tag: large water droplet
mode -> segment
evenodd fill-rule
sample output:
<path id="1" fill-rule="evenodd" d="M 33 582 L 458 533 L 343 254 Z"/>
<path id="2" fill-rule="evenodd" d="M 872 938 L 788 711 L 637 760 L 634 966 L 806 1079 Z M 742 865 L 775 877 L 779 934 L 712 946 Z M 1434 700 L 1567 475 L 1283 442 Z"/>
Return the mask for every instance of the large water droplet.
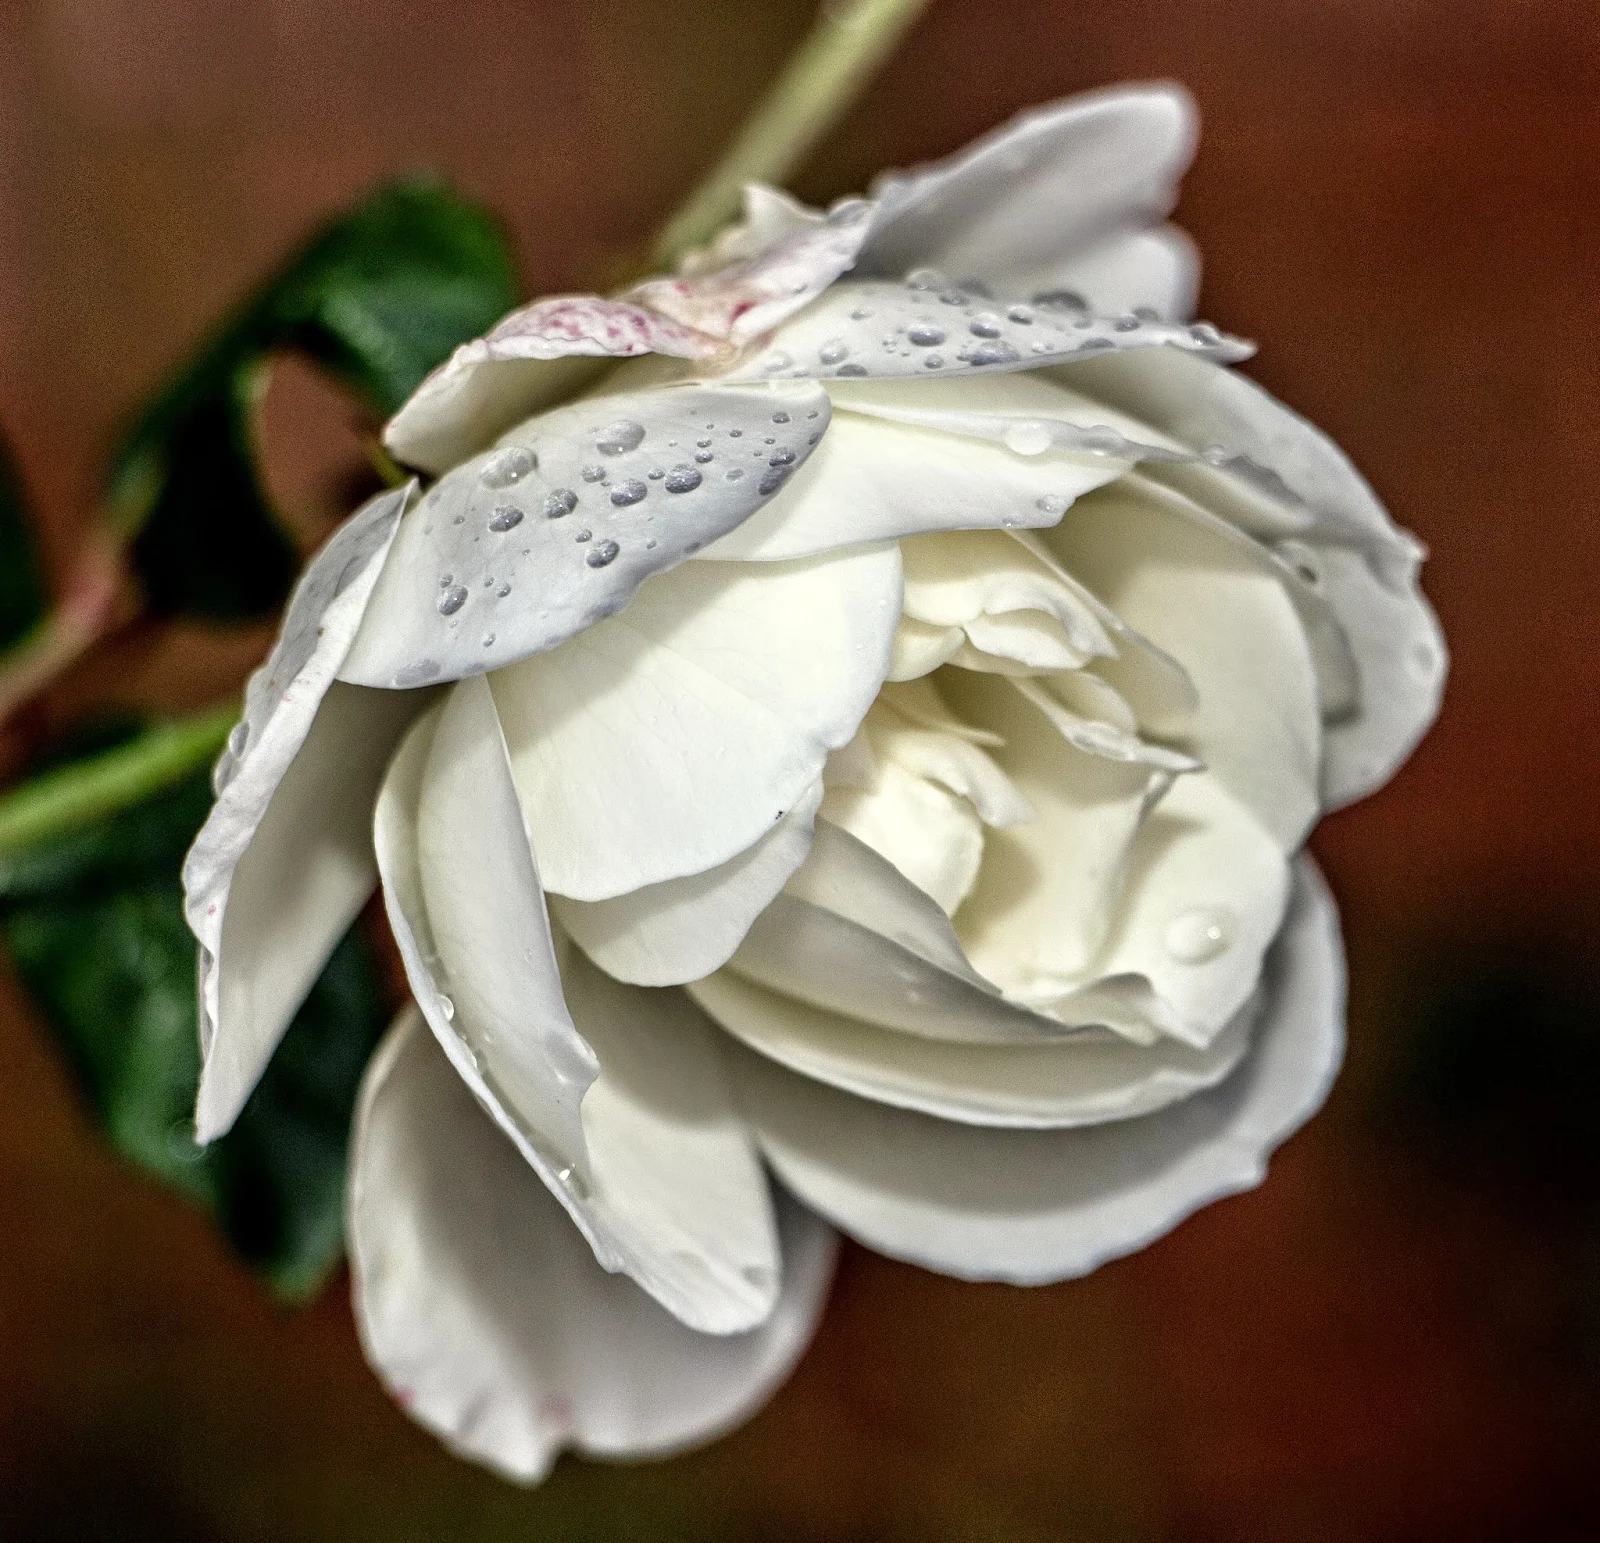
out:
<path id="1" fill-rule="evenodd" d="M 907 336 L 910 342 L 920 347 L 928 347 L 937 345 L 945 341 L 946 333 L 943 328 L 930 324 L 917 324 L 908 329 Z"/>
<path id="2" fill-rule="evenodd" d="M 1228 948 L 1232 940 L 1232 928 L 1230 915 L 1221 908 L 1201 906 L 1182 911 L 1170 921 L 1163 935 L 1163 943 L 1168 953 L 1179 962 L 1192 965 L 1203 964 L 1215 958 Z"/>
<path id="3" fill-rule="evenodd" d="M 790 415 L 785 411 L 779 411 L 772 414 L 771 421 L 775 424 L 787 424 L 790 420 Z"/>
<path id="4" fill-rule="evenodd" d="M 439 1007 L 442 1015 L 448 1023 L 454 1020 L 455 1013 L 455 1006 L 452 999 L 447 995 L 441 994 L 439 998 Z"/>
<path id="5" fill-rule="evenodd" d="M 1026 305 L 1019 304 L 1011 306 L 1008 310 L 1007 315 L 1012 322 L 1023 325 L 1031 325 L 1034 320 L 1034 314 L 1032 308 Z"/>
<path id="6" fill-rule="evenodd" d="M 855 363 L 847 363 L 840 366 L 836 372 L 839 377 L 865 377 L 869 373 L 865 366 Z"/>
<path id="7" fill-rule="evenodd" d="M 509 446 L 494 453 L 485 462 L 480 472 L 480 480 L 486 486 L 497 489 L 513 485 L 537 467 L 537 458 L 532 451 L 520 446 Z"/>
<path id="8" fill-rule="evenodd" d="M 440 614 L 448 616 L 460 610 L 469 598 L 468 590 L 464 586 L 453 584 L 441 590 L 437 602 L 437 608 Z"/>
<path id="9" fill-rule="evenodd" d="M 546 496 L 543 506 L 544 515 L 550 519 L 559 519 L 570 513 L 577 507 L 578 498 L 575 492 L 566 488 L 559 488 L 552 491 Z"/>
<path id="10" fill-rule="evenodd" d="M 648 489 L 646 483 L 638 479 L 629 479 L 611 491 L 610 498 L 614 506 L 628 506 L 642 501 L 647 495 Z"/>
<path id="11" fill-rule="evenodd" d="M 600 568 L 608 565 L 618 556 L 620 548 L 616 541 L 608 539 L 599 542 L 587 553 L 585 561 L 590 568 Z"/>
<path id="12" fill-rule="evenodd" d="M 714 460 L 714 454 L 708 450 L 698 450 L 694 456 L 694 460 L 700 464 L 708 464 Z"/>
<path id="13" fill-rule="evenodd" d="M 1059 312 L 1064 311 L 1084 312 L 1088 310 L 1088 305 L 1085 299 L 1080 293 L 1066 289 L 1058 289 L 1035 294 L 1032 298 L 1034 305 L 1040 309 Z"/>
<path id="14" fill-rule="evenodd" d="M 1021 356 L 1018 350 L 1008 342 L 1000 340 L 981 343 L 961 355 L 966 363 L 976 366 L 983 366 L 1016 362 Z"/>
<path id="15" fill-rule="evenodd" d="M 777 491 L 787 479 L 790 470 L 785 466 L 780 466 L 767 470 L 762 477 L 758 485 L 759 494 L 767 495 Z"/>
<path id="16" fill-rule="evenodd" d="M 930 354 L 924 357 L 924 366 L 929 369 L 937 369 L 942 367 L 944 363 L 943 357 L 938 354 Z"/>
<path id="17" fill-rule="evenodd" d="M 1035 420 L 1025 420 L 1008 425 L 1003 434 L 1003 443 L 1014 453 L 1026 456 L 1037 456 L 1049 449 L 1052 443 L 1052 430 L 1048 424 Z"/>
<path id="18" fill-rule="evenodd" d="M 702 484 L 702 475 L 695 467 L 681 464 L 672 468 L 665 478 L 664 487 L 669 493 L 680 494 L 695 490 Z"/>
<path id="19" fill-rule="evenodd" d="M 991 339 L 999 337 L 1003 330 L 1000 318 L 994 312 L 980 312 L 973 317 L 969 323 L 969 331 L 972 335 L 982 338 Z"/>
<path id="20" fill-rule="evenodd" d="M 848 356 L 849 348 L 846 342 L 841 338 L 836 337 L 826 341 L 820 348 L 818 355 L 820 362 L 826 365 L 834 365 L 840 363 Z"/>
<path id="21" fill-rule="evenodd" d="M 227 742 L 227 749 L 235 757 L 242 756 L 248 744 L 250 736 L 250 726 L 247 720 L 242 720 L 231 729 Z"/>
<path id="22" fill-rule="evenodd" d="M 608 425 L 597 438 L 596 447 L 602 454 L 615 455 L 635 450 L 643 441 L 646 434 L 645 426 L 635 421 L 622 419 Z"/>
<path id="23" fill-rule="evenodd" d="M 796 459 L 796 454 L 792 449 L 784 448 L 778 448 L 771 454 L 768 464 L 775 467 L 792 465 Z"/>
<path id="24" fill-rule="evenodd" d="M 511 505 L 497 506 L 487 522 L 488 529 L 498 533 L 510 530 L 522 522 L 524 514 L 521 508 Z"/>
<path id="25" fill-rule="evenodd" d="M 592 483 L 604 481 L 607 475 L 605 467 L 597 463 L 591 463 L 583 466 L 581 472 L 582 479 L 586 482 Z"/>

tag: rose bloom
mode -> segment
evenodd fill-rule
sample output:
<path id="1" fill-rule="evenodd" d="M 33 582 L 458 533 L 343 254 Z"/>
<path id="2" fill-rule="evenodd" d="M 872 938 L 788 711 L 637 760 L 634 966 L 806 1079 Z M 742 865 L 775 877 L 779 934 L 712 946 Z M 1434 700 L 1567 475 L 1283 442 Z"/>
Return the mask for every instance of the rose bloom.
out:
<path id="1" fill-rule="evenodd" d="M 394 457 L 435 481 L 380 495 L 346 522 L 310 565 L 217 772 L 218 801 L 186 864 L 189 917 L 201 943 L 202 1140 L 228 1129 L 325 959 L 379 878 L 414 997 L 368 1068 L 356 1117 L 347 1205 L 356 1313 L 367 1355 L 400 1402 L 455 1449 L 523 1480 L 541 1477 L 564 1444 L 597 1454 L 654 1454 L 707 1438 L 757 1408 L 797 1360 L 824 1304 L 838 1230 L 881 1252 L 962 1278 L 1052 1282 L 1144 1245 L 1204 1203 L 1259 1182 L 1268 1152 L 1321 1104 L 1342 1053 L 1343 961 L 1334 905 L 1301 845 L 1320 814 L 1382 784 L 1434 716 L 1445 649 L 1415 580 L 1421 554 L 1331 442 L 1228 366 L 1250 350 L 1188 317 L 1198 270 L 1188 239 L 1163 222 L 1193 144 L 1190 106 L 1170 88 L 1084 96 L 1025 116 L 951 160 L 880 183 L 825 215 L 755 186 L 742 219 L 680 270 L 613 298 L 557 297 L 518 310 L 432 375 L 385 430 Z"/>

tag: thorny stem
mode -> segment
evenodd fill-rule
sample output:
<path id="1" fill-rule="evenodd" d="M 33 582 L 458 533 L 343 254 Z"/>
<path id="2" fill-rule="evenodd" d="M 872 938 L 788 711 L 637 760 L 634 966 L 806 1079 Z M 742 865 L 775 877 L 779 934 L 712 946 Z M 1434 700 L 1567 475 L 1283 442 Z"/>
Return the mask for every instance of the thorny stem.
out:
<path id="1" fill-rule="evenodd" d="M 746 120 L 725 155 L 660 232 L 652 251 L 659 267 L 672 268 L 684 254 L 709 241 L 738 211 L 744 185 L 752 181 L 781 182 L 853 102 L 859 91 L 925 7 L 927 0 L 835 0 L 825 4 L 814 29 Z"/>
<path id="2" fill-rule="evenodd" d="M 816 26 L 747 119 L 727 152 L 656 238 L 652 254 L 659 267 L 671 267 L 687 252 L 709 241 L 737 212 L 746 182 L 781 182 L 851 105 L 865 83 L 924 9 L 928 0 L 826 0 Z M 42 775 L 0 795 L 0 858 L 110 816 L 181 780 L 219 754 L 240 710 L 237 702 L 152 727 L 122 747 Z M 109 541 L 106 585 L 96 567 L 81 596 L 70 597 L 8 656 L 0 656 L 0 720 L 88 648 L 105 630 L 115 589 L 120 543 Z M 391 485 L 404 476 L 375 440 L 367 449 L 374 466 Z"/>

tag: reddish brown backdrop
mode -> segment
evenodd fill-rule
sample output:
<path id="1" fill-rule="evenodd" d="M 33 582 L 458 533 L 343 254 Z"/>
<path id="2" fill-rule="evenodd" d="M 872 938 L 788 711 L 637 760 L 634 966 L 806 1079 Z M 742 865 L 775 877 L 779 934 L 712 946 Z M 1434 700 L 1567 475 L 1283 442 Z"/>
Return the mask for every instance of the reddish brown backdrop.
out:
<path id="1" fill-rule="evenodd" d="M 1600 1223 L 1594 1143 L 1597 857 L 1596 528 L 1600 26 L 1586 0 L 938 0 L 867 100 L 806 168 L 797 190 L 818 200 L 860 186 L 876 168 L 942 153 L 1027 103 L 1119 78 L 1176 77 L 1195 92 L 1206 127 L 1179 214 L 1207 254 L 1203 314 L 1262 343 L 1252 373 L 1335 435 L 1434 554 L 1426 579 L 1456 656 L 1445 712 L 1431 738 L 1387 792 L 1328 821 L 1314 843 L 1344 906 L 1353 975 L 1351 1063 L 1326 1113 L 1279 1154 L 1262 1189 L 1212 1208 L 1148 1251 L 1075 1284 L 1033 1291 L 962 1286 L 850 1250 L 820 1339 L 790 1386 L 755 1424 L 701 1454 L 633 1470 L 566 1461 L 546 1488 L 524 1493 L 454 1463 L 388 1406 L 356 1350 L 342 1281 L 298 1316 L 273 1309 L 197 1217 L 105 1154 L 16 986 L 0 978 L 0 1539 L 457 1539 L 1579 1539 L 1600 1535 Z M 15 0 L 0 13 L 0 412 L 43 509 L 56 571 L 68 563 L 115 423 L 234 297 L 316 220 L 392 169 L 427 162 L 505 212 L 531 291 L 584 283 L 667 212 L 808 23 L 809 4 L 752 0 L 481 0 Z M 216 697 L 263 643 L 259 632 L 235 639 L 184 635 L 115 672 L 118 695 L 179 705 Z"/>

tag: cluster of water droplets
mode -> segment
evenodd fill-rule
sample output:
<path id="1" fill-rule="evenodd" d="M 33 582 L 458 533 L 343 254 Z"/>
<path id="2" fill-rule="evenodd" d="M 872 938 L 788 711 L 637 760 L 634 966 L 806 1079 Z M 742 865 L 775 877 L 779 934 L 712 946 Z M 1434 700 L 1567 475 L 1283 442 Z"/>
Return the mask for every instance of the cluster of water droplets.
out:
<path id="1" fill-rule="evenodd" d="M 840 305 L 846 293 L 858 301 L 847 314 L 855 329 L 843 328 L 816 344 L 814 362 L 775 350 L 757 360 L 759 374 L 795 378 L 829 374 L 844 378 L 961 368 L 995 368 L 1049 362 L 1119 346 L 1119 337 L 1152 328 L 1152 340 L 1171 341 L 1208 351 L 1227 349 L 1227 341 L 1210 325 L 1169 326 L 1149 307 L 1109 317 L 1095 316 L 1083 296 L 1063 288 L 1035 294 L 1029 303 L 1002 303 L 977 280 L 953 281 L 934 268 L 918 268 L 897 285 L 887 281 L 854 281 L 836 287 Z M 876 333 L 866 324 L 876 321 L 883 329 Z"/>

